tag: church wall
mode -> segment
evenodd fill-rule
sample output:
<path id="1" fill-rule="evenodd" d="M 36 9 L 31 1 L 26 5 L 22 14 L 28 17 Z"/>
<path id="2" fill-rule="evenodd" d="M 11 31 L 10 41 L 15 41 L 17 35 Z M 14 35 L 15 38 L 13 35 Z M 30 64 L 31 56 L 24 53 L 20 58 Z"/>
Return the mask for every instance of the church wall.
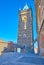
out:
<path id="1" fill-rule="evenodd" d="M 37 21 L 38 31 L 39 41 L 38 39 L 39 45 L 39 53 L 40 55 L 44 55 L 44 25 L 43 21 L 44 19 L 44 0 L 35 0 L 36 11 Z M 42 25 L 42 23 L 43 23 L 43 24 Z M 42 27 L 41 28 L 41 26 L 42 26 Z"/>

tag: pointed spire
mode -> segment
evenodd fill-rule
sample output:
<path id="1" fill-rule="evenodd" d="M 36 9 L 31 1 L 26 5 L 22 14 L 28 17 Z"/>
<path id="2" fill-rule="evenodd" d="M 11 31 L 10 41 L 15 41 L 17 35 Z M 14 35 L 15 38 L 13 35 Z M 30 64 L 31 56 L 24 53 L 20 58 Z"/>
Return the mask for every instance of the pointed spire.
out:
<path id="1" fill-rule="evenodd" d="M 21 8 L 18 9 L 21 10 Z"/>
<path id="2" fill-rule="evenodd" d="M 24 10 L 28 10 L 29 8 L 27 4 L 26 4 L 23 9 Z"/>

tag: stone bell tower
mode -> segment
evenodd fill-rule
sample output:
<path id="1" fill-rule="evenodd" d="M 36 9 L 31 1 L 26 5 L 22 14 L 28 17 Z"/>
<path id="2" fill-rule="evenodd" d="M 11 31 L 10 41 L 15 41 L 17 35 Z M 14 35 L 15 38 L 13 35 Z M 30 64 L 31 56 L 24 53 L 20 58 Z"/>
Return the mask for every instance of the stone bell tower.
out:
<path id="1" fill-rule="evenodd" d="M 33 42 L 33 23 L 32 16 L 32 12 L 31 8 L 29 9 L 30 8 L 26 5 L 28 4 L 26 4 L 23 9 L 24 10 L 20 10 L 19 13 L 19 19 L 18 32 L 18 44 L 29 48 L 33 45 L 32 40 Z"/>
<path id="2" fill-rule="evenodd" d="M 37 23 L 38 30 L 38 34 L 39 42 L 38 40 L 39 44 L 39 48 L 40 54 L 41 55 L 43 56 L 44 54 L 44 0 L 35 0 L 36 11 Z"/>

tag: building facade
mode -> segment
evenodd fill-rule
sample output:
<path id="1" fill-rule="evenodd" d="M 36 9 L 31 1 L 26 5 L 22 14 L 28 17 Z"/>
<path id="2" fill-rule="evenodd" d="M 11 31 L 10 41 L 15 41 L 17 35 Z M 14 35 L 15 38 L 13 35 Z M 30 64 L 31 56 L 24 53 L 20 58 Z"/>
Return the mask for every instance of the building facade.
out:
<path id="1" fill-rule="evenodd" d="M 40 55 L 44 55 L 44 0 L 35 0 L 36 11 L 37 21 L 38 32 L 38 36 L 39 40 L 38 39 L 39 45 L 39 47 Z"/>
<path id="2" fill-rule="evenodd" d="M 4 53 L 11 52 L 17 52 L 17 50 L 15 49 L 17 49 L 14 44 L 16 44 L 11 41 L 10 42 L 6 42 L 2 40 L 0 40 L 0 55 Z"/>
<path id="3" fill-rule="evenodd" d="M 2 54 L 5 48 L 7 48 L 8 45 L 6 41 L 5 43 L 3 40 L 0 40 L 0 56 Z"/>
<path id="4" fill-rule="evenodd" d="M 33 20 L 32 13 L 32 9 L 28 9 L 30 8 L 26 5 L 28 4 L 26 4 L 23 9 L 24 10 L 20 10 L 19 13 L 19 19 L 18 32 L 18 44 L 23 45 L 21 46 L 25 46 L 25 49 L 27 46 L 30 50 L 30 47 L 34 44 L 32 43 L 33 39 Z"/>

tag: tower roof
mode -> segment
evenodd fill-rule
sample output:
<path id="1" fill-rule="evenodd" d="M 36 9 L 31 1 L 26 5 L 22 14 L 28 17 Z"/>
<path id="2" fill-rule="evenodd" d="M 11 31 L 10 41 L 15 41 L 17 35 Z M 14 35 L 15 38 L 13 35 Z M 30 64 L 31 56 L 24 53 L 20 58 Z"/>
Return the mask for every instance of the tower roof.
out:
<path id="1" fill-rule="evenodd" d="M 24 10 L 28 10 L 29 8 L 27 4 L 26 4 L 23 9 Z"/>

